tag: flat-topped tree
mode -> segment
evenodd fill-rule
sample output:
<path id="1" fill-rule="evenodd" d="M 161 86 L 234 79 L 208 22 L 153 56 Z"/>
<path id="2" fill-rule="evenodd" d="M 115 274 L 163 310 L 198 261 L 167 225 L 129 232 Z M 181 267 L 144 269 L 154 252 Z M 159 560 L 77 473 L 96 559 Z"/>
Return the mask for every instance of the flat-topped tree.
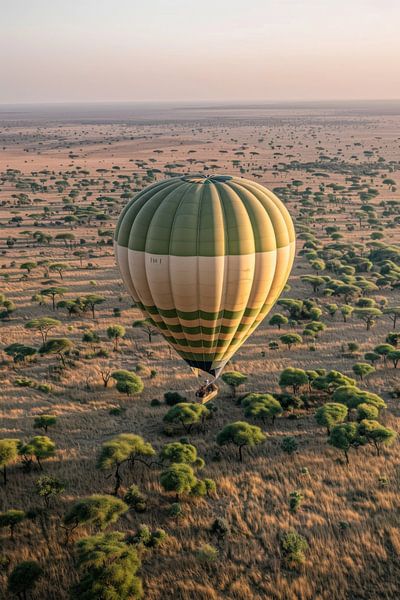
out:
<path id="1" fill-rule="evenodd" d="M 71 351 L 74 346 L 72 341 L 67 338 L 54 338 L 46 341 L 39 349 L 39 353 L 45 355 L 50 354 L 54 354 L 58 357 L 64 367 L 65 365 L 65 354 L 67 354 Z"/>
<path id="2" fill-rule="evenodd" d="M 357 405 L 357 421 L 360 422 L 365 419 L 370 420 L 377 420 L 379 416 L 379 410 L 375 405 L 364 403 L 362 403 Z"/>
<path id="3" fill-rule="evenodd" d="M 150 457 L 155 455 L 155 451 L 152 446 L 148 443 L 140 436 L 133 434 L 126 433 L 120 434 L 109 440 L 103 443 L 97 459 L 97 468 L 104 470 L 114 469 L 115 483 L 114 494 L 117 495 L 122 482 L 122 477 L 120 473 L 121 466 L 129 461 L 133 467 L 136 460 L 143 462 L 141 459 L 144 457 Z"/>
<path id="4" fill-rule="evenodd" d="M 383 310 L 383 314 L 388 315 L 391 320 L 393 324 L 394 329 L 396 328 L 397 320 L 400 319 L 400 306 L 396 306 L 394 307 L 390 307 L 386 308 Z"/>
<path id="5" fill-rule="evenodd" d="M 375 372 L 375 368 L 371 365 L 367 363 L 357 363 L 353 365 L 352 369 L 356 376 L 358 376 L 363 382 L 364 377 L 374 372 Z"/>
<path id="6" fill-rule="evenodd" d="M 105 302 L 105 298 L 99 295 L 93 294 L 89 294 L 82 299 L 84 307 L 85 307 L 91 310 L 92 314 L 92 318 L 95 319 L 95 311 L 96 307 Z"/>
<path id="7" fill-rule="evenodd" d="M 334 447 L 343 451 L 346 459 L 346 463 L 349 464 L 349 460 L 348 453 L 350 448 L 362 445 L 363 441 L 360 437 L 357 423 L 349 422 L 335 425 L 331 431 L 327 442 Z"/>
<path id="8" fill-rule="evenodd" d="M 76 562 L 78 573 L 78 582 L 72 586 L 70 593 L 71 600 L 138 600 L 143 597 L 142 584 L 137 572 L 141 565 L 140 559 L 135 545 L 128 545 L 125 541 L 125 534 L 118 532 L 112 532 L 83 538 L 75 544 Z"/>
<path id="9" fill-rule="evenodd" d="M 57 422 L 57 418 L 55 415 L 45 414 L 41 414 L 43 415 L 39 415 L 34 418 L 34 428 L 39 429 L 43 429 L 47 434 L 48 428 L 49 427 L 54 426 Z"/>
<path id="10" fill-rule="evenodd" d="M 292 350 L 293 345 L 300 344 L 303 342 L 302 337 L 298 334 L 293 333 L 289 333 L 283 335 L 279 338 L 282 343 L 287 346 L 288 350 Z"/>
<path id="11" fill-rule="evenodd" d="M 325 280 L 323 277 L 319 276 L 305 275 L 306 276 L 301 276 L 301 281 L 303 281 L 310 284 L 312 287 L 314 293 L 318 292 L 319 289 L 325 284 Z"/>
<path id="12" fill-rule="evenodd" d="M 355 386 L 355 380 L 347 376 L 340 372 L 335 370 L 332 370 L 322 375 L 320 375 L 311 382 L 311 387 L 317 390 L 324 391 L 329 394 L 332 394 L 338 387 L 345 386 Z"/>
<path id="13" fill-rule="evenodd" d="M 69 265 L 65 263 L 59 263 L 51 263 L 48 267 L 49 271 L 54 271 L 58 273 L 60 277 L 61 280 L 63 280 L 63 274 L 69 267 Z"/>
<path id="14" fill-rule="evenodd" d="M 387 363 L 387 358 L 389 354 L 390 353 L 396 350 L 396 348 L 392 345 L 388 343 L 383 343 L 385 344 L 381 344 L 377 345 L 374 349 L 375 354 L 376 353 L 381 357 L 383 357 L 384 363 L 385 367 Z"/>
<path id="15" fill-rule="evenodd" d="M 355 316 L 365 322 L 367 331 L 369 331 L 375 324 L 377 319 L 379 319 L 383 314 L 381 310 L 377 308 L 371 307 L 356 307 L 354 311 Z"/>
<path id="16" fill-rule="evenodd" d="M 277 313 L 273 315 L 269 321 L 270 326 L 277 326 L 279 331 L 280 330 L 282 326 L 288 324 L 288 318 L 283 315 L 279 313 Z"/>
<path id="17" fill-rule="evenodd" d="M 231 372 L 226 372 L 222 374 L 221 379 L 230 387 L 231 391 L 231 396 L 234 397 L 236 396 L 236 391 L 238 387 L 247 381 L 247 376 L 237 371 L 229 371 Z"/>
<path id="18" fill-rule="evenodd" d="M 27 469 L 30 470 L 35 457 L 41 471 L 43 470 L 42 461 L 43 460 L 53 457 L 55 455 L 56 445 L 48 436 L 35 436 L 27 444 L 20 444 L 19 449 L 19 454 L 22 458 Z"/>
<path id="19" fill-rule="evenodd" d="M 37 354 L 36 348 L 19 343 L 14 343 L 4 348 L 4 351 L 7 355 L 12 357 L 15 363 L 23 362 Z"/>
<path id="20" fill-rule="evenodd" d="M 299 391 L 302 386 L 308 385 L 309 381 L 307 374 L 304 370 L 292 367 L 288 367 L 282 371 L 280 377 L 279 381 L 279 385 L 284 388 L 287 387 L 291 387 L 295 396 Z"/>
<path id="21" fill-rule="evenodd" d="M 347 322 L 347 320 L 352 314 L 354 310 L 355 309 L 351 306 L 346 304 L 344 305 L 342 305 L 339 310 L 340 310 L 344 322 Z"/>
<path id="22" fill-rule="evenodd" d="M 266 440 L 266 436 L 259 427 L 250 425 L 248 422 L 238 421 L 227 425 L 217 434 L 217 444 L 221 446 L 228 444 L 234 444 L 238 449 L 238 456 L 241 463 L 243 459 L 242 450 L 245 447 L 253 447 L 262 443 Z"/>
<path id="23" fill-rule="evenodd" d="M 250 393 L 242 399 L 241 406 L 244 407 L 244 413 L 245 417 L 252 417 L 257 419 L 261 419 L 264 424 L 267 418 L 271 418 L 273 425 L 275 422 L 276 416 L 282 414 L 283 410 L 278 400 L 277 400 L 270 394 Z"/>
<path id="24" fill-rule="evenodd" d="M 49 332 L 57 327 L 61 326 L 61 322 L 59 320 L 49 317 L 42 317 L 36 318 L 31 320 L 25 324 L 25 328 L 31 330 L 39 332 L 42 338 L 43 345 L 46 342 Z"/>
<path id="25" fill-rule="evenodd" d="M 176 501 L 178 501 L 181 495 L 190 493 L 195 487 L 197 480 L 192 467 L 186 463 L 173 463 L 160 474 L 160 482 L 165 491 L 171 492 L 175 492 L 176 496 Z"/>
<path id="26" fill-rule="evenodd" d="M 69 318 L 73 315 L 78 315 L 82 310 L 83 312 L 83 304 L 80 298 L 73 300 L 63 300 L 59 301 L 56 305 L 57 309 L 64 309 L 67 311 Z"/>
<path id="27" fill-rule="evenodd" d="M 0 440 L 0 467 L 3 472 L 3 481 L 5 486 L 7 483 L 7 467 L 17 461 L 18 455 L 18 449 L 20 442 L 18 439 L 8 438 L 4 438 Z"/>
<path id="28" fill-rule="evenodd" d="M 183 463 L 190 464 L 197 468 L 201 468 L 204 467 L 204 460 L 198 457 L 196 447 L 189 443 L 177 442 L 170 442 L 163 447 L 160 453 L 160 458 L 162 462 L 177 463 Z"/>
<path id="29" fill-rule="evenodd" d="M 25 270 L 26 270 L 28 275 L 30 274 L 32 270 L 33 270 L 38 266 L 36 262 L 30 261 L 26 262 L 25 262 L 20 265 L 20 269 Z"/>
<path id="30" fill-rule="evenodd" d="M 55 298 L 58 296 L 62 297 L 68 290 L 68 289 L 64 287 L 52 286 L 51 287 L 45 288 L 39 293 L 43 296 L 48 296 L 52 298 L 52 307 L 54 311 L 56 307 L 55 304 Z"/>
<path id="31" fill-rule="evenodd" d="M 153 336 L 160 334 L 150 319 L 146 318 L 147 319 L 142 319 L 136 320 L 132 323 L 132 327 L 137 329 L 141 329 L 143 331 L 147 334 L 149 343 L 152 343 L 152 340 Z"/>
<path id="32" fill-rule="evenodd" d="M 26 514 L 23 510 L 15 509 L 11 509 L 0 513 L 0 528 L 8 528 L 10 531 L 10 537 L 12 541 L 14 538 L 15 528 L 26 519 Z"/>
<path id="33" fill-rule="evenodd" d="M 71 247 L 72 243 L 75 239 L 75 235 L 72 233 L 60 233 L 55 236 L 55 240 L 59 240 L 63 241 L 66 247 L 68 247 L 68 242 L 69 242 Z"/>
<path id="34" fill-rule="evenodd" d="M 121 325 L 113 325 L 107 328 L 107 336 L 109 339 L 114 341 L 114 351 L 118 351 L 118 349 L 119 341 L 125 336 L 126 332 L 125 328 Z"/>
<path id="35" fill-rule="evenodd" d="M 38 581 L 43 575 L 43 570 L 37 561 L 22 561 L 16 565 L 9 575 L 7 583 L 7 591 L 15 595 L 23 600 L 27 600 L 28 596 L 27 594 L 34 589 Z"/>
<path id="36" fill-rule="evenodd" d="M 163 420 L 168 423 L 178 423 L 182 425 L 186 433 L 190 433 L 194 425 L 200 424 L 204 424 L 206 418 L 210 415 L 210 411 L 205 405 L 196 403 L 187 403 L 183 402 L 177 404 L 170 408 Z"/>
<path id="37" fill-rule="evenodd" d="M 344 422 L 346 418 L 348 413 L 348 409 L 344 404 L 338 403 L 329 402 L 318 408 L 315 415 L 315 419 L 319 425 L 326 427 L 328 436 L 330 435 L 331 429 L 334 425 Z"/>
<path id="38" fill-rule="evenodd" d="M 396 438 L 397 434 L 393 429 L 386 427 L 377 421 L 375 420 L 364 419 L 360 422 L 358 430 L 360 435 L 364 437 L 370 443 L 375 447 L 377 455 L 380 455 L 381 446 L 388 446 L 392 445 Z"/>
<path id="39" fill-rule="evenodd" d="M 387 359 L 391 361 L 393 363 L 393 367 L 396 369 L 400 361 L 400 349 L 396 349 L 392 351 L 390 351 L 387 355 Z"/>
<path id="40" fill-rule="evenodd" d="M 366 403 L 374 406 L 380 410 L 386 408 L 386 404 L 382 398 L 376 394 L 363 390 L 361 390 L 354 385 L 344 385 L 336 388 L 332 396 L 332 401 L 341 403 L 346 405 L 349 410 L 355 409 L 362 403 Z"/>
<path id="41" fill-rule="evenodd" d="M 65 527 L 71 532 L 77 527 L 84 525 L 89 525 L 100 529 L 104 529 L 108 526 L 116 522 L 123 514 L 127 512 L 129 508 L 127 504 L 115 496 L 95 494 L 78 500 L 72 505 L 65 515 L 63 521 Z"/>

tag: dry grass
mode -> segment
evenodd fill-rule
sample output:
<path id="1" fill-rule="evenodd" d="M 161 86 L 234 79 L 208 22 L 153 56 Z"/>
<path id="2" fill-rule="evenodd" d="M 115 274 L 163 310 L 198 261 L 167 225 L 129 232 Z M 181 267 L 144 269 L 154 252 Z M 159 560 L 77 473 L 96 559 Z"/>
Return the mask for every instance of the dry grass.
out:
<path id="1" fill-rule="evenodd" d="M 393 599 L 398 597 L 400 540 L 399 519 L 400 510 L 399 444 L 377 458 L 369 448 L 352 454 L 349 468 L 335 450 L 327 446 L 325 434 L 315 423 L 311 411 L 299 411 L 298 419 L 279 418 L 274 427 L 267 426 L 268 440 L 262 448 L 245 454 L 245 463 L 238 463 L 233 449 L 223 449 L 221 461 L 214 460 L 216 434 L 224 424 L 242 418 L 242 411 L 223 389 L 217 403 L 219 409 L 205 434 L 195 433 L 189 437 L 206 461 L 206 475 L 215 479 L 219 490 L 215 499 L 183 501 L 185 515 L 175 522 L 167 515 L 171 500 L 161 491 L 157 471 L 141 468 L 124 474 L 124 487 L 135 481 L 149 497 L 149 510 L 142 515 L 130 514 L 119 521 L 118 530 L 133 530 L 142 522 L 165 528 L 171 537 L 167 545 L 144 557 L 142 571 L 147 600 L 304 600 Z M 57 442 L 57 457 L 46 462 L 45 471 L 67 481 L 67 489 L 48 515 L 39 512 L 37 518 L 20 526 L 14 543 L 1 531 L 1 553 L 11 559 L 11 565 L 28 558 L 39 560 L 47 572 L 33 596 L 38 600 L 64 600 L 75 577 L 71 549 L 66 547 L 58 521 L 74 498 L 97 492 L 111 492 L 113 482 L 95 468 L 96 454 L 101 442 L 122 430 L 141 434 L 159 450 L 168 439 L 161 432 L 165 407 L 150 407 L 150 400 L 172 389 L 185 392 L 196 387 L 196 380 L 159 337 L 150 347 L 143 336 L 129 326 L 140 315 L 122 288 L 110 247 L 93 244 L 83 264 L 59 243 L 43 249 L 26 241 L 20 231 L 35 229 L 30 214 L 40 212 L 46 205 L 55 211 L 52 221 L 62 214 L 62 195 L 53 190 L 28 195 L 45 198 L 43 203 L 16 208 L 25 221 L 20 228 L 7 224 L 12 215 L 14 186 L 7 182 L 0 187 L 2 232 L 3 270 L 11 278 L 3 284 L 3 292 L 18 305 L 15 314 L 0 326 L 0 347 L 18 341 L 39 345 L 41 337 L 24 329 L 24 323 L 35 316 L 52 314 L 51 306 L 37 306 L 30 298 L 42 288 L 43 274 L 39 268 L 23 281 L 19 264 L 28 259 L 65 260 L 71 267 L 60 284 L 68 288 L 66 299 L 93 292 L 105 296 L 94 323 L 88 314 L 68 319 L 64 312 L 56 312 L 63 325 L 53 334 L 66 335 L 80 348 L 83 329 L 93 327 L 101 334 L 110 353 L 110 359 L 81 360 L 75 368 L 69 369 L 57 381 L 49 369 L 56 359 L 42 358 L 28 366 L 2 365 L 0 372 L 0 395 L 1 436 L 27 439 L 33 435 L 33 416 L 44 412 L 58 415 L 58 425 L 48 433 Z M 317 188 L 310 174 L 294 172 L 272 177 L 273 151 L 265 144 L 257 144 L 261 129 L 254 124 L 213 124 L 202 127 L 176 123 L 173 130 L 167 125 L 64 125 L 61 130 L 50 126 L 38 133 L 34 126 L 3 128 L 3 168 L 18 167 L 26 174 L 48 166 L 58 174 L 79 164 L 90 172 L 92 200 L 103 192 L 95 169 L 118 164 L 128 174 L 141 172 L 132 160 L 156 158 L 155 167 L 186 160 L 188 149 L 196 149 L 195 159 L 208 161 L 215 156 L 222 170 L 232 170 L 233 151 L 244 143 L 259 150 L 259 156 L 242 160 L 251 163 L 249 177 L 261 165 L 267 168 L 260 181 L 274 188 L 295 177 Z M 310 352 L 306 344 L 292 350 L 268 351 L 268 341 L 280 335 L 264 323 L 237 354 L 230 366 L 249 375 L 245 390 L 277 391 L 279 373 L 286 367 L 338 369 L 350 375 L 354 360 L 341 357 L 342 342 L 358 341 L 362 354 L 384 339 L 391 326 L 385 317 L 368 333 L 361 321 L 324 318 L 328 327 L 317 342 L 317 352 Z M 334 154 L 340 146 L 349 157 L 356 150 L 346 148 L 358 139 L 369 149 L 380 135 L 381 154 L 388 160 L 394 158 L 400 123 L 393 117 L 354 120 L 350 124 L 333 116 L 325 125 L 312 117 L 285 122 L 277 117 L 265 134 L 282 152 L 309 159 L 317 157 L 316 146 L 320 143 Z M 24 474 L 19 466 L 10 470 L 9 485 L 0 487 L 0 508 L 38 509 L 40 502 L 33 492 L 38 472 Z M 144 366 L 145 392 L 137 399 L 123 399 L 112 386 L 103 389 L 98 367 L 131 368 L 139 363 Z M 279 535 L 292 527 L 306 537 L 310 546 L 301 572 L 286 571 L 279 555 Z M 387 394 L 399 382 L 395 369 L 380 367 L 362 386 L 383 395 L 389 406 L 383 421 L 399 430 L 399 408 Z M 224 517 L 231 526 L 231 537 L 220 547 L 218 561 L 207 568 L 196 559 L 196 549 L 211 540 L 207 529 L 215 517 Z M 299 257 L 290 278 L 291 297 L 308 297 L 311 291 L 299 278 L 309 270 L 308 262 Z M 114 353 L 105 333 L 108 325 L 119 322 L 128 328 L 119 353 Z M 54 386 L 50 394 L 15 386 L 15 379 L 22 376 Z M 300 449 L 293 457 L 283 453 L 279 445 L 284 435 L 296 435 Z M 73 226 L 76 238 L 96 241 L 98 224 Z M 305 499 L 297 514 L 289 513 L 288 497 L 292 490 L 301 490 Z M 327 221 L 342 225 L 353 218 L 349 211 L 343 215 L 330 205 Z M 120 192 L 110 192 L 116 174 L 109 171 L 104 177 L 108 184 L 105 194 L 119 198 Z M 119 403 L 127 409 L 123 417 L 110 417 L 108 410 Z M 46 223 L 39 226 L 54 234 L 71 229 Z M 356 241 L 370 232 L 357 230 L 347 238 Z M 398 303 L 394 291 L 383 291 L 390 304 Z M 388 240 L 398 241 L 399 228 L 388 230 Z M 72 143 L 80 159 L 70 159 L 67 145 Z M 20 240 L 11 250 L 5 244 L 10 235 Z M 316 235 L 326 241 L 322 223 L 316 226 Z M 114 209 L 111 221 L 100 227 L 112 228 L 119 208 Z M 113 317 L 112 308 L 122 308 L 122 317 Z M 373 185 L 387 195 L 378 178 Z M 130 141 L 129 137 L 141 134 L 148 137 Z M 4 600 L 6 574 L 1 574 Z M 291 211 L 297 216 L 297 203 L 291 203 Z M 25 136 L 22 144 L 17 141 L 20 130 Z M 382 488 L 381 477 L 387 477 L 388 484 Z M 152 380 L 149 375 L 151 368 L 158 372 Z M 330 179 L 343 184 L 341 175 Z M 156 148 L 163 148 L 163 154 L 153 154 Z M 41 135 L 42 143 L 39 155 L 37 143 Z M 104 137 L 111 140 L 111 146 L 104 145 Z M 86 268 L 90 261 L 97 269 Z"/>

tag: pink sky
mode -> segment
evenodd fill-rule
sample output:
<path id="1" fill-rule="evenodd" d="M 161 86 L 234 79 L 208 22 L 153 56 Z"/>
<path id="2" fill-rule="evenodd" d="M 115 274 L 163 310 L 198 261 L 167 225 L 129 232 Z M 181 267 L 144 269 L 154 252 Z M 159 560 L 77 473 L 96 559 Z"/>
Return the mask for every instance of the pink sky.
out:
<path id="1" fill-rule="evenodd" d="M 14 0 L 2 6 L 0 25 L 0 103 L 27 102 L 114 101 L 292 100 L 400 98 L 400 2 L 396 0 L 198 0 L 82 0 L 75 2 L 60 0 Z"/>

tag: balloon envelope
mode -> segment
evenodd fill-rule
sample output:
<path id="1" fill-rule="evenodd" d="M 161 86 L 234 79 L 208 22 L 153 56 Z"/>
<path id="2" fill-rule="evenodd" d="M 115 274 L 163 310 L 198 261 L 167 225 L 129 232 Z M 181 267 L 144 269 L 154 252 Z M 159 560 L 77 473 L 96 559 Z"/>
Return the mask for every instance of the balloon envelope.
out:
<path id="1" fill-rule="evenodd" d="M 190 366 L 218 375 L 226 363 L 266 316 L 284 288 L 292 266 L 295 252 L 295 232 L 289 213 L 278 197 L 258 183 L 234 176 L 221 175 L 217 176 L 187 175 L 158 182 L 142 190 L 123 209 L 115 231 L 115 250 L 117 262 L 124 282 L 133 299 L 169 343 Z"/>

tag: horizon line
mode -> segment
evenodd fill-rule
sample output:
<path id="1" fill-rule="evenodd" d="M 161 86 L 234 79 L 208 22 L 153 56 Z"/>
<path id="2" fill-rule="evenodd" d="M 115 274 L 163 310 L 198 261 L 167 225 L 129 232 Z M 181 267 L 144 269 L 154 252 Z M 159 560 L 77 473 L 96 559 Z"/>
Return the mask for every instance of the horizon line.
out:
<path id="1" fill-rule="evenodd" d="M 364 102 L 368 103 L 379 102 L 400 102 L 400 97 L 396 98 L 352 98 L 298 99 L 281 99 L 273 100 L 269 99 L 261 100 L 256 99 L 222 100 L 181 100 L 177 99 L 173 100 L 168 99 L 158 100 L 151 99 L 143 100 L 51 100 L 29 101 L 0 102 L 0 107 L 15 106 L 37 106 L 60 105 L 95 105 L 136 104 L 162 104 L 166 105 L 171 104 L 177 104 L 202 105 L 206 104 L 215 106 L 222 104 L 234 106 L 241 105 L 255 105 L 260 106 L 274 104 L 290 104 L 297 103 L 301 104 L 318 103 L 327 103 L 338 102 L 342 103 L 349 102 Z"/>

